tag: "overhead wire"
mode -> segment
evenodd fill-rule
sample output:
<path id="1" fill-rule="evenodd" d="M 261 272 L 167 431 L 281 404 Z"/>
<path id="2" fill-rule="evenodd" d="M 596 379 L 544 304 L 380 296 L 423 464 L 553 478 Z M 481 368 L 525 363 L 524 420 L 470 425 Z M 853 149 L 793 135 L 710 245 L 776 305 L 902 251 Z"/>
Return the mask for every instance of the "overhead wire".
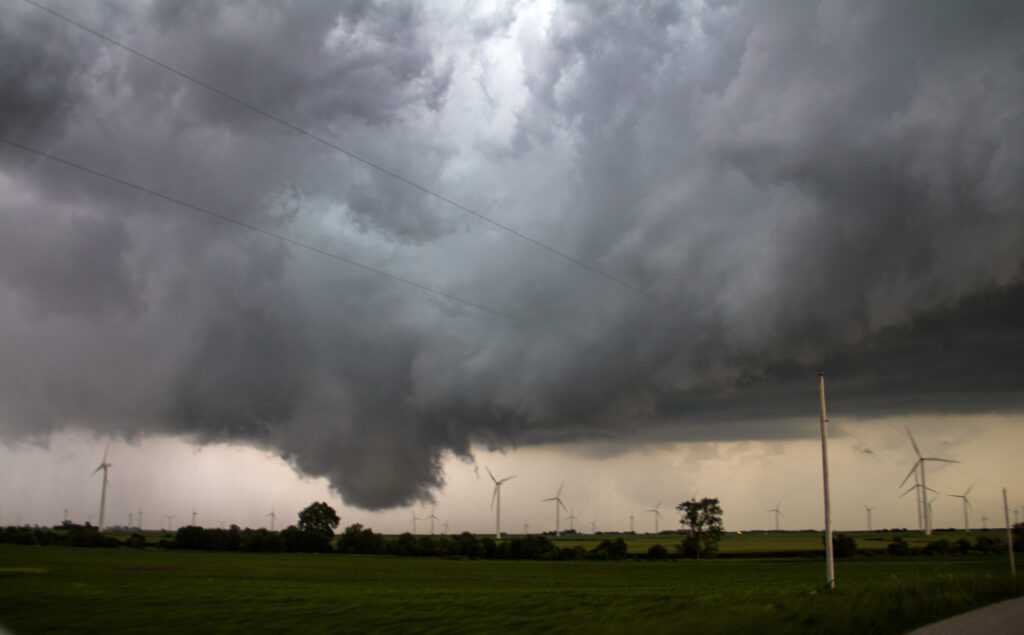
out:
<path id="1" fill-rule="evenodd" d="M 530 243 L 552 254 L 587 270 L 594 274 L 656 302 L 665 304 L 665 300 L 647 290 L 606 272 L 584 261 L 547 244 L 540 240 L 481 213 L 434 190 L 339 145 L 222 89 L 142 52 L 34 0 L 22 0 L 26 3 L 84 31 L 108 43 L 238 105 L 270 120 L 300 135 L 317 142 L 362 164 L 461 211 Z"/>
<path id="2" fill-rule="evenodd" d="M 565 339 L 578 345 L 592 347 L 593 345 L 569 334 L 450 293 L 425 284 L 358 261 L 348 257 L 284 235 L 153 189 L 100 171 L 70 160 L 1 136 L 0 142 L 33 154 L 120 185 L 244 228 L 251 231 L 280 240 L 286 243 L 356 267 L 435 295 L 463 304 L 483 312 Z"/>

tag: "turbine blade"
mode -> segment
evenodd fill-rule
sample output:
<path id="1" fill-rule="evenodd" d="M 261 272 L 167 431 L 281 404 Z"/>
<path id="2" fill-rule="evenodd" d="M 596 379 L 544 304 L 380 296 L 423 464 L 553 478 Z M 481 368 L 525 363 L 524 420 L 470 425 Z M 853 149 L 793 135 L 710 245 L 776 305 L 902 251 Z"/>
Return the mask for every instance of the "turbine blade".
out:
<path id="1" fill-rule="evenodd" d="M 564 480 L 560 485 L 558 489 L 556 494 L 556 498 L 558 498 L 559 497 L 564 486 Z"/>
<path id="2" fill-rule="evenodd" d="M 921 460 L 920 457 L 914 464 L 910 471 L 900 484 L 899 487 L 902 487 L 916 471 Z"/>
<path id="3" fill-rule="evenodd" d="M 501 480 L 499 483 L 503 483 L 510 480 L 514 478 L 516 478 L 517 475 L 511 475 L 513 476 L 509 476 Z"/>
<path id="4" fill-rule="evenodd" d="M 959 463 L 959 460 L 953 460 L 940 458 L 928 457 L 924 457 L 920 460 L 925 461 L 937 461 L 953 463 Z"/>
<path id="5" fill-rule="evenodd" d="M 915 452 L 919 458 L 923 458 L 913 437 L 909 430 L 909 427 L 905 427 L 906 430 Z"/>
<path id="6" fill-rule="evenodd" d="M 497 480 L 491 472 L 487 466 L 485 466 L 485 469 L 491 478 L 496 484 L 497 482 Z"/>
<path id="7" fill-rule="evenodd" d="M 561 500 L 562 499 L 554 499 L 557 500 L 558 505 L 560 505 L 562 509 L 568 511 L 568 509 Z"/>
<path id="8" fill-rule="evenodd" d="M 974 484 L 972 484 L 964 493 L 964 497 L 966 497 L 972 490 L 974 486 Z"/>
<path id="9" fill-rule="evenodd" d="M 545 499 L 541 499 L 541 502 L 548 502 L 556 500 L 559 500 L 556 498 L 547 498 Z"/>

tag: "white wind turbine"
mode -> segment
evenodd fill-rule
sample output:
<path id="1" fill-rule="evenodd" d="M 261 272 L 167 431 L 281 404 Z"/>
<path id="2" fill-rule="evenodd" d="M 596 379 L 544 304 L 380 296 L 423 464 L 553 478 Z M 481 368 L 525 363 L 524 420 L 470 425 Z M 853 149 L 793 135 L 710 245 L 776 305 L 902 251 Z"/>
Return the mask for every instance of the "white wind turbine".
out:
<path id="1" fill-rule="evenodd" d="M 579 519 L 574 514 L 574 512 L 570 512 L 570 515 L 565 518 L 570 522 L 570 531 L 575 531 L 574 528 L 574 521 Z"/>
<path id="2" fill-rule="evenodd" d="M 560 509 L 568 511 L 560 497 L 560 494 L 564 486 L 564 481 L 558 489 L 555 497 L 544 499 L 542 499 L 542 502 L 555 501 L 556 536 L 560 535 L 560 526 L 559 522 L 560 518 Z"/>
<path id="3" fill-rule="evenodd" d="M 634 528 L 634 515 L 632 514 L 631 513 L 629 517 L 630 521 L 630 534 L 635 533 Z"/>
<path id="4" fill-rule="evenodd" d="M 274 525 L 276 518 L 276 514 L 274 510 L 273 505 L 270 513 L 265 516 L 270 518 L 270 531 L 274 531 Z"/>
<path id="5" fill-rule="evenodd" d="M 167 518 L 168 522 L 168 526 L 167 531 L 171 531 L 173 528 L 173 521 L 174 515 L 167 515 L 165 514 L 166 519 Z"/>
<path id="6" fill-rule="evenodd" d="M 872 507 L 865 505 L 865 507 L 867 514 L 867 527 L 869 532 L 872 531 L 871 515 Z"/>
<path id="7" fill-rule="evenodd" d="M 191 526 L 196 526 L 196 517 L 199 513 L 195 510 L 194 509 L 191 515 Z"/>
<path id="8" fill-rule="evenodd" d="M 654 513 L 654 520 L 655 534 L 659 533 L 658 522 L 661 517 L 660 508 L 660 499 L 653 508 L 646 510 L 649 513 Z"/>
<path id="9" fill-rule="evenodd" d="M 908 428 L 906 428 L 907 433 L 916 454 L 918 458 L 911 470 L 900 485 L 901 488 L 915 471 L 920 470 L 920 475 L 922 491 L 925 504 L 923 504 L 924 516 L 924 527 L 926 535 L 931 535 L 930 504 L 927 503 L 927 493 L 928 489 L 926 484 L 925 469 L 925 463 L 928 461 L 934 461 L 956 463 L 959 461 L 934 457 L 927 457 L 922 455 Z"/>
<path id="10" fill-rule="evenodd" d="M 411 520 L 412 524 L 412 532 L 415 536 L 417 533 L 417 521 L 423 519 L 416 515 L 414 511 L 413 512 Z"/>
<path id="11" fill-rule="evenodd" d="M 435 514 L 434 510 L 432 507 L 430 515 L 425 518 L 430 519 L 430 534 L 433 535 L 435 534 L 434 527 L 434 520 L 440 520 Z"/>
<path id="12" fill-rule="evenodd" d="M 101 495 L 98 530 L 102 531 L 104 527 L 105 511 L 105 503 L 106 491 L 108 483 L 108 469 L 113 466 L 107 462 L 109 442 L 106 447 L 103 459 L 100 465 L 94 470 L 93 475 L 101 470 L 103 471 L 103 478 L 101 490 Z"/>
<path id="13" fill-rule="evenodd" d="M 981 518 L 982 524 L 982 528 L 983 530 L 987 529 L 987 525 L 988 517 L 984 515 Z"/>
<path id="14" fill-rule="evenodd" d="M 947 495 L 951 497 L 961 498 L 963 502 L 964 519 L 965 531 L 969 532 L 969 526 L 968 511 L 970 507 L 968 496 L 974 485 L 973 483 L 964 493 L 960 495 L 951 494 Z"/>
<path id="15" fill-rule="evenodd" d="M 925 504 L 924 500 L 928 492 L 939 494 L 936 490 L 922 486 L 915 473 L 915 484 L 903 492 L 900 497 L 907 495 L 912 491 L 915 492 L 917 506 L 919 529 L 923 532 L 926 528 L 924 508 Z"/>
<path id="16" fill-rule="evenodd" d="M 496 539 L 501 540 L 501 502 L 500 498 L 501 486 L 506 482 L 516 477 L 516 475 L 511 475 L 500 480 L 496 479 L 489 469 L 485 465 L 485 468 L 494 483 L 494 487 L 491 504 L 491 508 L 494 509 L 496 503 Z"/>
<path id="17" fill-rule="evenodd" d="M 784 516 L 780 508 L 781 504 L 781 500 L 779 500 L 774 508 L 766 510 L 766 512 L 770 512 L 775 514 L 775 531 L 778 532 L 779 530 L 779 519 Z"/>
<path id="18" fill-rule="evenodd" d="M 448 521 L 444 521 L 442 527 L 443 525 L 443 531 L 446 536 L 448 533 L 449 524 Z"/>
<path id="19" fill-rule="evenodd" d="M 596 519 L 595 519 L 591 521 L 587 524 L 590 524 L 592 528 L 592 533 L 595 534 L 597 533 L 596 528 Z"/>

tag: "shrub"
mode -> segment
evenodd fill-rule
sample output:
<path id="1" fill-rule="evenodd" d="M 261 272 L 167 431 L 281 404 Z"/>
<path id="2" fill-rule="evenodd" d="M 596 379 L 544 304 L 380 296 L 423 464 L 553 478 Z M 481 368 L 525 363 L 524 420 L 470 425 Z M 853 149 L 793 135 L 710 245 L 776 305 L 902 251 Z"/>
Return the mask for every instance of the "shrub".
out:
<path id="1" fill-rule="evenodd" d="M 647 554 L 648 559 L 653 560 L 663 560 L 667 558 L 668 552 L 666 548 L 660 544 L 655 544 L 648 549 Z"/>

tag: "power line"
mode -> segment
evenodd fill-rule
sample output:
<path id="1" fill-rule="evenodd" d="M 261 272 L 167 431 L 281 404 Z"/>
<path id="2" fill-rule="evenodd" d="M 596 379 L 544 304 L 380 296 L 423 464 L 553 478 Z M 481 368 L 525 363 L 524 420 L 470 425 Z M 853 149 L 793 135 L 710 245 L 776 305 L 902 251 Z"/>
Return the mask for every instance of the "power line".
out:
<path id="1" fill-rule="evenodd" d="M 218 95 L 242 107 L 269 119 L 299 134 L 304 136 L 436 199 L 475 217 L 553 254 L 588 270 L 597 275 L 659 303 L 664 303 L 663 299 L 637 286 L 605 272 L 600 269 L 498 221 L 355 153 L 244 100 L 129 46 L 33 0 L 22 0 L 29 4 L 101 39 L 106 42 Z"/>
<path id="2" fill-rule="evenodd" d="M 393 280 L 505 319 L 567 340 L 578 345 L 591 347 L 590 344 L 573 336 L 526 319 L 511 315 L 501 311 L 381 269 L 365 264 L 342 255 L 263 228 L 184 200 L 88 167 L 72 161 L 0 136 L 0 141 L 9 145 L 128 188 L 133 189 L 244 228 L 282 241 L 286 243 L 362 269 Z"/>

